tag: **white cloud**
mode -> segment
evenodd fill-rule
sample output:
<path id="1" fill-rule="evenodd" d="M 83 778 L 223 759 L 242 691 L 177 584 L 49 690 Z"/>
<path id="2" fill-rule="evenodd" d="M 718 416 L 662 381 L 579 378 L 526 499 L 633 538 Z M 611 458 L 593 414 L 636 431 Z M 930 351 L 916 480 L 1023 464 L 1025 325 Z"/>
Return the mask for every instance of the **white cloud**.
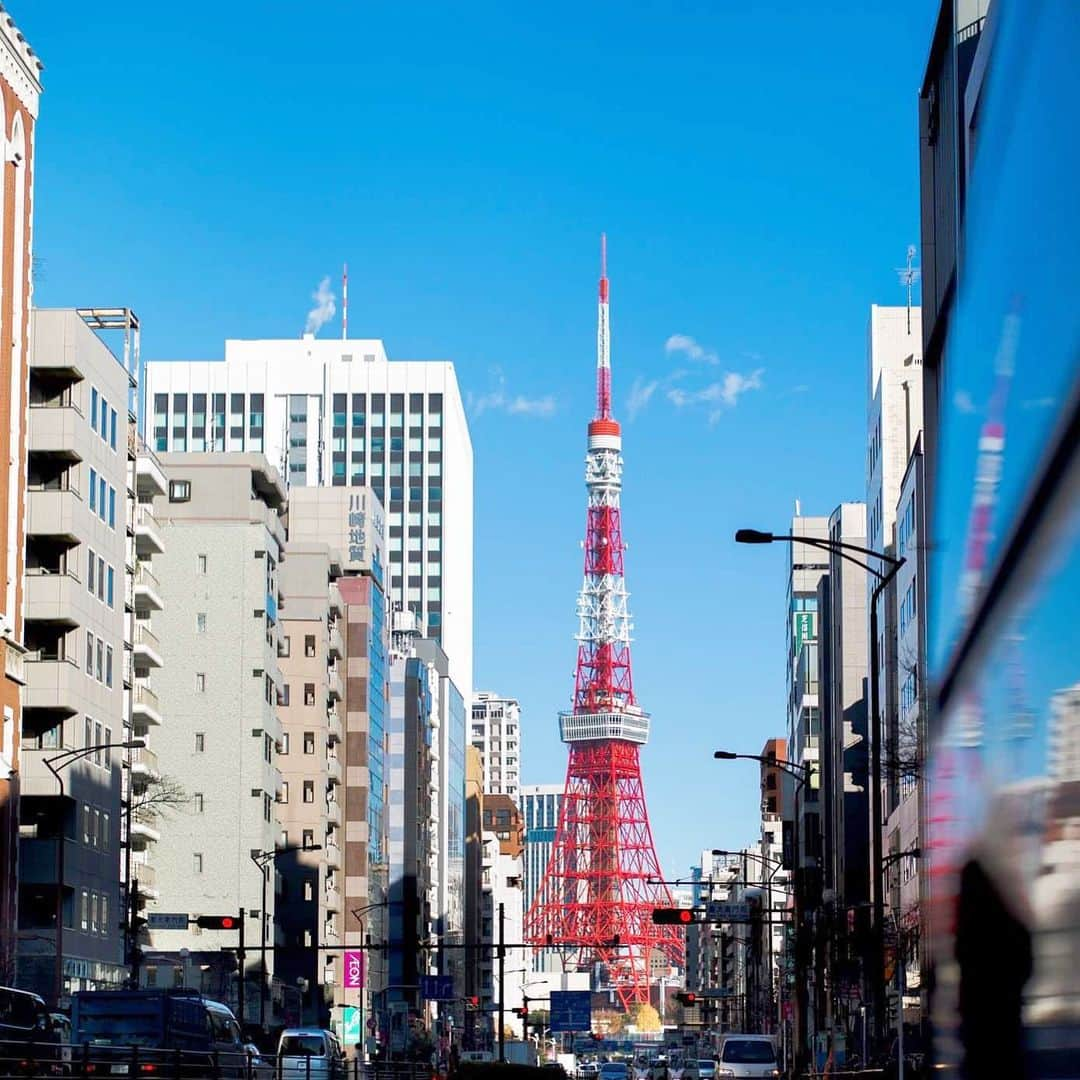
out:
<path id="1" fill-rule="evenodd" d="M 953 402 L 954 406 L 960 413 L 971 414 L 976 412 L 976 406 L 969 392 L 965 390 L 958 390 L 954 395 Z"/>
<path id="2" fill-rule="evenodd" d="M 335 315 L 336 311 L 335 295 L 330 289 L 330 280 L 328 276 L 321 280 L 316 291 L 311 295 L 316 304 L 308 313 L 305 326 L 305 333 L 317 334 L 321 327 Z"/>
<path id="3" fill-rule="evenodd" d="M 669 355 L 673 353 L 684 353 L 690 360 L 714 365 L 719 363 L 719 359 L 715 352 L 705 349 L 692 337 L 682 334 L 672 334 L 665 343 L 665 352 Z"/>
<path id="4" fill-rule="evenodd" d="M 496 371 L 496 387 L 487 393 L 475 395 L 469 391 L 466 395 L 466 405 L 475 418 L 489 411 L 501 411 L 511 415 L 522 415 L 546 418 L 552 416 L 556 410 L 556 399 L 551 395 L 535 398 L 531 398 L 521 394 L 511 395 L 507 393 L 505 377 Z"/>
<path id="5" fill-rule="evenodd" d="M 733 408 L 744 393 L 762 388 L 763 367 L 749 373 L 727 372 L 721 380 L 713 382 L 698 390 L 685 390 L 677 387 L 667 390 L 668 400 L 678 408 L 700 404 L 710 404 L 721 406 L 710 414 L 710 420 L 716 420 L 724 408 Z"/>
<path id="6" fill-rule="evenodd" d="M 660 380 L 655 379 L 647 382 L 637 375 L 633 381 L 627 403 L 627 411 L 629 420 L 633 421 L 636 417 L 647 405 L 659 385 Z"/>

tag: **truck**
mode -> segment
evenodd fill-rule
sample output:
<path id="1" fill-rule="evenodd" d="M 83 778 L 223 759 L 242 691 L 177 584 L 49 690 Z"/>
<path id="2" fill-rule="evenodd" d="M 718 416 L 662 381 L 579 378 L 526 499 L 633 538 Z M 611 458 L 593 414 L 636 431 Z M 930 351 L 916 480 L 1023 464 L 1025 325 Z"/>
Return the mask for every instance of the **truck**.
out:
<path id="1" fill-rule="evenodd" d="M 180 988 L 151 990 L 81 991 L 72 996 L 72 1039 L 78 1059 L 88 1065 L 112 1075 L 145 1074 L 174 1067 L 178 1060 L 186 1066 L 185 1075 L 206 1067 L 223 1077 L 243 1077 L 247 1074 L 248 1055 L 237 1020 L 227 1006 L 203 997 L 197 990 Z"/>
<path id="2" fill-rule="evenodd" d="M 510 1063 L 522 1065 L 534 1066 L 538 1065 L 536 1045 L 530 1040 L 506 1039 L 505 1044 L 505 1060 Z"/>

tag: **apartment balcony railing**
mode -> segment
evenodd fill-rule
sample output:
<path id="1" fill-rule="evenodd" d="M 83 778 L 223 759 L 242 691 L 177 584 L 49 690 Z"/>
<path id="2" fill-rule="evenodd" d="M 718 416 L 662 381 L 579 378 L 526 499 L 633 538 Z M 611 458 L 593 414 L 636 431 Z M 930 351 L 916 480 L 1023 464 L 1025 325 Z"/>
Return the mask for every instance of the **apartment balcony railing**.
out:
<path id="1" fill-rule="evenodd" d="M 161 537 L 159 527 L 150 504 L 139 503 L 136 507 L 134 522 L 134 530 L 137 554 L 145 556 L 162 553 L 165 549 Z"/>
<path id="2" fill-rule="evenodd" d="M 145 620 L 136 620 L 133 637 L 133 650 L 136 665 L 140 667 L 163 667 L 160 642 Z"/>
<path id="3" fill-rule="evenodd" d="M 132 690 L 132 705 L 133 719 L 137 726 L 158 726 L 162 723 L 161 708 L 158 697 L 148 684 L 139 679 Z"/>
<path id="4" fill-rule="evenodd" d="M 328 710 L 328 730 L 329 740 L 332 744 L 340 742 L 343 738 L 343 727 L 341 717 L 336 707 Z"/>
<path id="5" fill-rule="evenodd" d="M 75 590 L 82 591 L 81 580 L 72 565 L 66 569 L 39 567 L 26 569 L 26 619 L 31 620 L 40 620 L 72 627 L 81 625 L 76 613 L 81 605 L 76 603 Z"/>
<path id="6" fill-rule="evenodd" d="M 163 606 L 160 583 L 146 562 L 139 562 L 135 568 L 133 597 L 135 610 L 142 612 L 156 610 L 161 610 Z"/>
<path id="7" fill-rule="evenodd" d="M 335 785 L 341 784 L 343 779 L 343 769 L 341 761 L 337 756 L 329 756 L 327 760 L 327 777 L 330 784 Z"/>

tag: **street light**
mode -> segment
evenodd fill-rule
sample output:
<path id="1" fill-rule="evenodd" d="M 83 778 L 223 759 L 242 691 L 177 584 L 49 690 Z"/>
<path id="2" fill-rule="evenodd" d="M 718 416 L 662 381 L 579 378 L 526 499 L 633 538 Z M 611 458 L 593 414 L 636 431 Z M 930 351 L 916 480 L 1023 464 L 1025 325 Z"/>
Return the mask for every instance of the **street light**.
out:
<path id="1" fill-rule="evenodd" d="M 65 786 L 61 771 L 77 761 L 95 753 L 115 749 L 140 749 L 145 747 L 145 740 L 138 739 L 122 742 L 113 742 L 77 748 L 43 759 L 43 763 L 58 782 L 60 797 L 60 828 L 57 840 L 57 892 L 55 904 L 56 936 L 56 964 L 54 978 L 54 995 L 56 1007 L 60 1009 L 63 987 L 63 904 L 65 875 L 66 839 Z M 128 824 L 128 842 L 130 845 L 130 818 Z"/>
<path id="2" fill-rule="evenodd" d="M 306 845 L 301 844 L 261 851 L 251 851 L 250 856 L 251 860 L 260 870 L 262 882 L 260 921 L 260 1026 L 265 1032 L 266 1026 L 267 976 L 267 927 L 266 910 L 269 869 L 278 856 L 299 851 L 322 851 L 322 845 Z M 241 969 L 239 979 L 244 980 L 245 972 Z"/>
<path id="3" fill-rule="evenodd" d="M 879 1040 L 883 1032 L 885 1001 L 884 980 L 884 873 L 881 829 L 883 813 L 881 783 L 881 726 L 879 714 L 879 682 L 877 601 L 906 560 L 844 541 L 805 536 L 779 535 L 752 529 L 739 529 L 734 536 L 737 543 L 766 544 L 774 542 L 801 543 L 835 555 L 859 567 L 877 579 L 870 600 L 870 670 L 871 814 L 871 845 L 874 919 L 872 988 L 874 1004 L 874 1031 Z M 875 560 L 879 565 L 872 565 L 869 560 Z"/>

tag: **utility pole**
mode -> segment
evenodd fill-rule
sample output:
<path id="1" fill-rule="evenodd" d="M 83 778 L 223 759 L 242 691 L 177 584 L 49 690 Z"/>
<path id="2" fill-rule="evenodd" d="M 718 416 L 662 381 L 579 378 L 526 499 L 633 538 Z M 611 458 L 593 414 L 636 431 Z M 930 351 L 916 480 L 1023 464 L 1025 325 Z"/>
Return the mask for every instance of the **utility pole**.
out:
<path id="1" fill-rule="evenodd" d="M 239 1020 L 242 1030 L 246 1024 L 245 1001 L 245 958 L 246 954 L 245 945 L 245 923 L 246 911 L 242 907 L 239 911 L 239 938 L 237 951 L 238 969 L 238 995 L 237 999 L 238 1005 Z"/>
<path id="2" fill-rule="evenodd" d="M 498 909 L 499 931 L 499 944 L 497 953 L 499 977 L 498 1019 L 498 1032 L 499 1062 L 505 1062 L 505 1037 L 504 1014 L 505 986 L 505 904 L 500 902 Z"/>

